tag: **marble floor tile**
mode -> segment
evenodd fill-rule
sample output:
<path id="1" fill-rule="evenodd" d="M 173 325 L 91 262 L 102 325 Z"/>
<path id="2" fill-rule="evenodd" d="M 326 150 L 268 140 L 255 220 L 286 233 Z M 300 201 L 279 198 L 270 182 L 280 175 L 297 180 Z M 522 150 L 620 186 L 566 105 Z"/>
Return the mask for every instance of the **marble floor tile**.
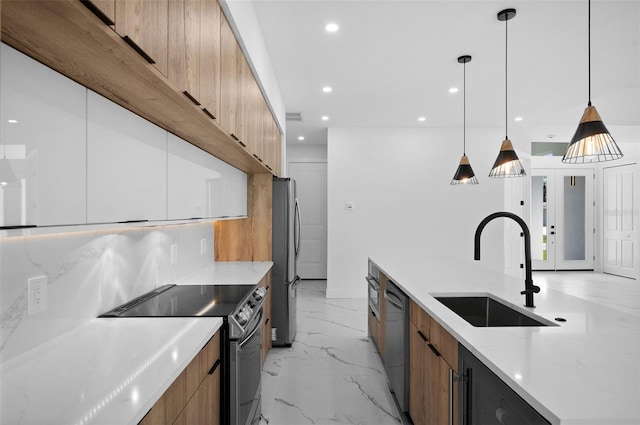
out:
<path id="1" fill-rule="evenodd" d="M 325 299 L 326 281 L 303 281 L 299 287 L 297 308 L 298 326 L 296 337 L 291 347 L 271 349 L 267 357 L 262 374 L 262 417 L 259 425 L 348 424 L 378 425 L 401 424 L 407 419 L 398 410 L 389 390 L 384 368 L 374 347 L 367 337 L 367 308 L 366 299 Z"/>
<path id="2" fill-rule="evenodd" d="M 392 399 L 387 389 L 385 377 L 367 375 L 355 376 L 344 375 L 342 376 L 298 377 L 281 377 L 279 386 L 269 424 L 288 425 L 317 424 L 401 424 L 400 419 Z"/>

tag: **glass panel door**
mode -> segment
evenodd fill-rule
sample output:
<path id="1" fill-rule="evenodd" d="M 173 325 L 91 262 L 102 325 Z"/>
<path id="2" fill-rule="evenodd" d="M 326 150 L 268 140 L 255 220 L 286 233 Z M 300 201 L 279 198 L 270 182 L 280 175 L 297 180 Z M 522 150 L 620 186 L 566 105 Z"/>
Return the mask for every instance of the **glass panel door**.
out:
<path id="1" fill-rule="evenodd" d="M 531 185 L 531 218 L 530 223 L 532 259 L 532 267 L 536 270 L 555 270 L 555 236 L 550 228 L 549 217 L 554 217 L 554 202 L 548 202 L 548 195 L 554 193 L 553 187 L 555 176 L 555 170 L 549 169 L 541 169 L 537 170 L 532 170 Z"/>
<path id="2" fill-rule="evenodd" d="M 593 270 L 593 169 L 532 169 L 531 186 L 531 221 L 532 243 L 532 265 L 535 270 Z"/>

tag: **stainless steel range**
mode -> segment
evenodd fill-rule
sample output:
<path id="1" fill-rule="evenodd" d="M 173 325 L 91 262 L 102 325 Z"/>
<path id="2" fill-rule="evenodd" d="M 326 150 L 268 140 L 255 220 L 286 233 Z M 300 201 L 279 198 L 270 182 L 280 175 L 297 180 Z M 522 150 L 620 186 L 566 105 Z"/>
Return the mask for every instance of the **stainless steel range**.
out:
<path id="1" fill-rule="evenodd" d="M 248 285 L 166 285 L 139 297 L 100 316 L 121 318 L 132 317 L 219 317 L 223 319 L 221 330 L 221 358 L 222 364 L 221 419 L 220 423 L 234 425 L 250 425 L 258 422 L 261 414 L 261 328 L 265 288 Z"/>

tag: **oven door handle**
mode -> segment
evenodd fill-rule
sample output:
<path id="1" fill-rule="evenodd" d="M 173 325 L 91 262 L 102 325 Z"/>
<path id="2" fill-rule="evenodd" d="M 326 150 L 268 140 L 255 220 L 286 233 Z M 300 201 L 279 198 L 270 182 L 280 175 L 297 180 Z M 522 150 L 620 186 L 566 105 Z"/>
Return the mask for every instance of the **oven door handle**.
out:
<path id="1" fill-rule="evenodd" d="M 379 291 L 379 283 L 372 278 L 368 276 L 364 278 L 367 280 L 367 281 L 370 287 L 375 291 Z"/>
<path id="2" fill-rule="evenodd" d="M 238 344 L 238 346 L 241 350 L 242 348 L 254 335 L 261 327 L 262 325 L 261 320 L 262 322 L 263 312 L 263 308 L 260 308 L 260 313 L 256 321 L 256 325 L 249 335 L 242 340 L 243 341 Z"/>

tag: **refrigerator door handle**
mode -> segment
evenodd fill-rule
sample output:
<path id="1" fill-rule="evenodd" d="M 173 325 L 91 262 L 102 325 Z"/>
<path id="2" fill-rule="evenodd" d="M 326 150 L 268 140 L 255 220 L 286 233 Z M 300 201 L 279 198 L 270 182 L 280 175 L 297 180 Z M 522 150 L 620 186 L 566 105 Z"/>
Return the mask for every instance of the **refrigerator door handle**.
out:
<path id="1" fill-rule="evenodd" d="M 297 198 L 295 201 L 295 213 L 294 217 L 295 223 L 294 231 L 295 257 L 298 258 L 300 252 L 301 234 L 301 217 L 299 204 Z"/>
<path id="2" fill-rule="evenodd" d="M 301 281 L 301 280 L 300 276 L 297 276 L 297 274 L 293 281 L 289 282 L 285 282 L 285 285 L 288 285 L 292 287 L 290 288 L 295 288 Z"/>

